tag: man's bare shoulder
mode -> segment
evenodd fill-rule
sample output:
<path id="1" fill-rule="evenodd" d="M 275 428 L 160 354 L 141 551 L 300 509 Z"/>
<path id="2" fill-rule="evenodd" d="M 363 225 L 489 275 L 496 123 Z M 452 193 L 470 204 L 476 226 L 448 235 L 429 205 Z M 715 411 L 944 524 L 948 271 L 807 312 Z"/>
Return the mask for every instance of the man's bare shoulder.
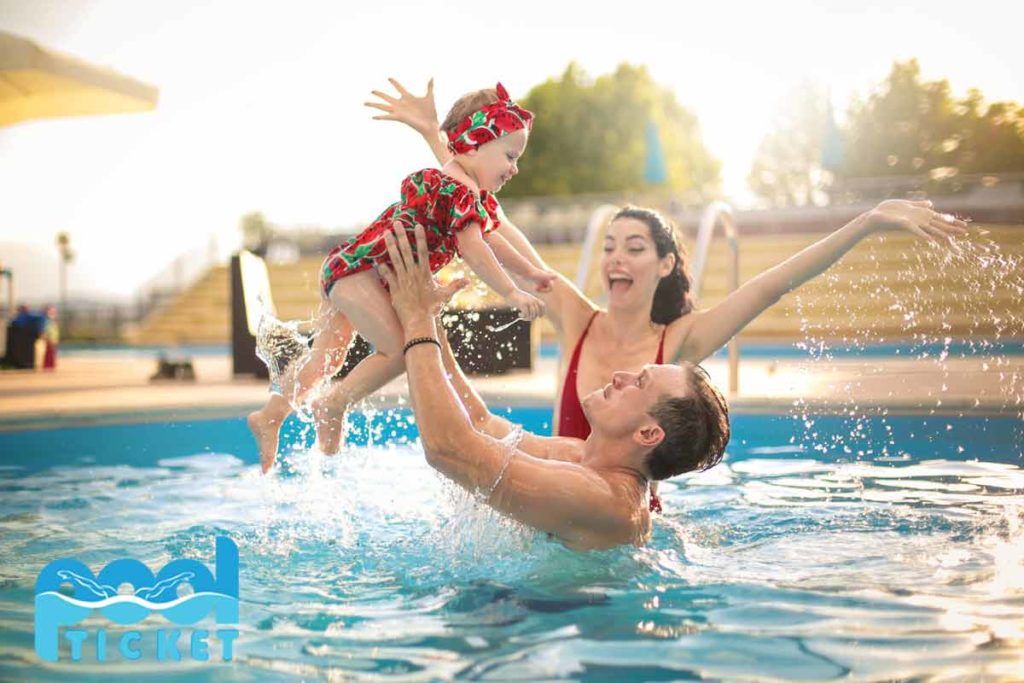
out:
<path id="1" fill-rule="evenodd" d="M 615 502 L 607 510 L 608 515 L 607 526 L 610 537 L 614 537 L 619 544 L 626 543 L 641 545 L 649 539 L 651 531 L 651 518 L 646 499 L 646 486 L 639 486 L 634 476 L 617 471 L 598 470 L 594 471 L 606 481 Z"/>
<path id="2" fill-rule="evenodd" d="M 520 445 L 521 450 L 535 457 L 544 459 L 575 463 L 580 463 L 582 459 L 584 441 L 573 437 L 544 437 L 525 432 Z"/>
<path id="3" fill-rule="evenodd" d="M 521 520 L 550 533 L 570 548 L 578 550 L 602 549 L 625 544 L 639 545 L 646 541 L 650 532 L 650 516 L 644 504 L 645 486 L 625 472 L 589 466 L 580 462 L 576 446 L 570 443 L 560 454 L 575 461 L 556 458 L 538 458 L 520 449 L 522 457 L 513 459 L 497 496 L 492 502 L 497 507 L 508 511 Z"/>

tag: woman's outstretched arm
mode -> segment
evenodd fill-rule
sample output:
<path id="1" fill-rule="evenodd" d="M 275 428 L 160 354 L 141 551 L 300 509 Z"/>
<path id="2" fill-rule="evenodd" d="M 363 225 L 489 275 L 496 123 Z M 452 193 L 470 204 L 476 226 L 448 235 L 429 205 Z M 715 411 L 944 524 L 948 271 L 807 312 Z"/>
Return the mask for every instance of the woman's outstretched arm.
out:
<path id="1" fill-rule="evenodd" d="M 673 360 L 699 362 L 711 355 L 785 294 L 823 272 L 866 236 L 882 230 L 907 230 L 935 245 L 950 244 L 955 235 L 967 232 L 965 223 L 951 216 L 940 214 L 932 210 L 930 201 L 915 202 L 900 200 L 888 200 L 856 218 L 835 232 L 813 244 L 776 266 L 753 278 L 712 308 L 691 314 L 690 327 Z"/>

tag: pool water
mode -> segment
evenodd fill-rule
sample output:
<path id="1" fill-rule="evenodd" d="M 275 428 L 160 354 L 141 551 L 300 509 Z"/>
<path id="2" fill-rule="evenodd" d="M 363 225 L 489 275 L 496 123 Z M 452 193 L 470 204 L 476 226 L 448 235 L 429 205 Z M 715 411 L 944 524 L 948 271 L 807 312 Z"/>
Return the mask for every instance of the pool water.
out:
<path id="1" fill-rule="evenodd" d="M 522 680 L 810 680 L 951 679 L 1020 680 L 1024 675 L 1024 431 L 1019 417 L 860 417 L 856 427 L 837 417 L 737 416 L 726 462 L 708 472 L 663 483 L 665 514 L 657 517 L 649 546 L 578 554 L 499 517 L 444 481 L 425 465 L 408 411 L 360 418 L 350 450 L 328 459 L 306 448 L 310 436 L 298 422 L 289 425 L 289 440 L 297 444 L 277 476 L 259 476 L 255 450 L 240 419 L 0 432 L 0 680 Z M 96 572 L 115 558 L 135 557 L 156 570 L 174 557 L 193 557 L 212 566 L 216 536 L 229 536 L 239 546 L 241 621 L 232 662 L 128 662 L 115 656 L 101 665 L 87 641 L 81 662 L 62 661 L 43 665 L 33 650 L 33 591 L 36 574 L 52 559 L 75 556 Z M 540 432 L 550 420 L 550 408 L 518 409 L 511 416 Z M 152 631 L 168 625 L 155 615 L 134 628 Z"/>

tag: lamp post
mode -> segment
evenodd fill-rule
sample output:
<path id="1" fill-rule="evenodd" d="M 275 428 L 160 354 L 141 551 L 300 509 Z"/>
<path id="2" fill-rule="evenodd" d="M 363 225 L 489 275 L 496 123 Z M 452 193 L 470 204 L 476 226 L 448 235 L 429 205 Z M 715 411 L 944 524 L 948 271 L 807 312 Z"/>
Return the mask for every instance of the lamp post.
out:
<path id="1" fill-rule="evenodd" d="M 70 246 L 70 236 L 65 232 L 60 232 L 57 236 L 57 245 L 60 257 L 59 268 L 59 294 L 60 300 L 59 319 L 60 329 L 67 330 L 67 265 L 73 261 L 74 253 Z"/>
<path id="2" fill-rule="evenodd" d="M 0 263 L 0 278 L 6 279 L 7 285 L 7 295 L 6 318 L 14 318 L 15 300 L 13 270 Z M 2 320 L 6 324 L 6 319 Z"/>
<path id="3" fill-rule="evenodd" d="M 0 263 L 0 279 L 5 279 L 7 287 L 7 303 L 4 315 L 0 316 L 0 349 L 6 354 L 7 332 L 8 323 L 15 315 L 15 299 L 13 270 Z"/>

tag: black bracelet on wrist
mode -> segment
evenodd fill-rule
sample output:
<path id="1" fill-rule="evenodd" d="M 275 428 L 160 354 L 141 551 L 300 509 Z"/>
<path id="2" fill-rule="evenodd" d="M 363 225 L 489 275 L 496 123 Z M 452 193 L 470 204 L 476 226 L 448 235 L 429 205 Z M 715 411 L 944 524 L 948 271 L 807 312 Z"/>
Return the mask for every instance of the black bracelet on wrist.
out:
<path id="1" fill-rule="evenodd" d="M 411 339 L 404 344 L 403 352 L 403 356 L 414 346 L 421 344 L 428 343 L 436 345 L 440 350 L 441 346 L 439 341 L 432 337 L 427 336 L 423 337 L 419 337 Z"/>

